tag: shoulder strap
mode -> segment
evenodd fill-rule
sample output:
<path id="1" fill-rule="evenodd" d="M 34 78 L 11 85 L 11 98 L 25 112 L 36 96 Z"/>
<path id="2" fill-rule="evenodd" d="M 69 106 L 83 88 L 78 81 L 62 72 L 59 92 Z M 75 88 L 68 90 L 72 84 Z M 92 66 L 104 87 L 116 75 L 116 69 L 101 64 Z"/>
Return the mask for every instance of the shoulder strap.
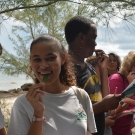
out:
<path id="1" fill-rule="evenodd" d="M 86 94 L 85 90 L 81 89 L 82 88 L 73 87 L 73 89 L 80 103 L 83 107 L 83 108 L 85 111 L 86 112 L 87 112 L 86 101 Z M 87 131 L 87 135 L 92 135 L 88 130 Z"/>
<path id="2" fill-rule="evenodd" d="M 125 88 L 126 88 L 125 85 L 124 76 L 120 73 L 118 73 L 121 77 L 123 81 L 124 87 Z"/>
<path id="3" fill-rule="evenodd" d="M 122 74 L 121 73 L 118 73 L 122 78 L 124 82 L 124 78 Z"/>
<path id="4" fill-rule="evenodd" d="M 87 108 L 86 105 L 86 95 L 85 90 L 75 87 L 73 87 L 73 89 L 80 103 L 83 107 L 83 108 L 85 111 L 85 113 L 87 109 L 85 108 Z"/>

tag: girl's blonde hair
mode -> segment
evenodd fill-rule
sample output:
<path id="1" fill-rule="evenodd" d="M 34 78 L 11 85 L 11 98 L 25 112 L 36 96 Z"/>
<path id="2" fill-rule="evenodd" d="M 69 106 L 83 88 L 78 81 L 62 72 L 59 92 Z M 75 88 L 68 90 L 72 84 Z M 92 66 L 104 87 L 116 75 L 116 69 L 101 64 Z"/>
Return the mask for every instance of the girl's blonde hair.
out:
<path id="1" fill-rule="evenodd" d="M 120 72 L 123 76 L 127 77 L 127 76 L 129 73 L 129 71 L 130 73 L 133 66 L 135 63 L 135 51 L 130 51 L 124 58 L 124 60 L 123 60 L 121 65 Z"/>

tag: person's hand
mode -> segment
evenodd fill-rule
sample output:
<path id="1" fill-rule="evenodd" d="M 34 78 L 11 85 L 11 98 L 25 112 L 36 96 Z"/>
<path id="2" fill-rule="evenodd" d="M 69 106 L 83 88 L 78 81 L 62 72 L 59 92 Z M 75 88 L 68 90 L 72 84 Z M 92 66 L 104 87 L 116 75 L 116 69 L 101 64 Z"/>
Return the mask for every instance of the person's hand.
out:
<path id="1" fill-rule="evenodd" d="M 132 84 L 132 82 L 135 78 L 135 72 L 130 72 L 127 77 L 127 79 L 130 85 L 131 82 Z"/>
<path id="2" fill-rule="evenodd" d="M 113 126 L 115 122 L 114 118 L 113 120 L 112 117 L 113 116 L 108 116 L 105 118 L 105 122 L 106 126 Z"/>
<path id="3" fill-rule="evenodd" d="M 123 102 L 120 104 L 125 103 L 135 105 L 135 100 L 127 97 L 125 98 L 123 98 L 121 102 Z"/>
<path id="4" fill-rule="evenodd" d="M 107 69 L 108 61 L 109 57 L 103 50 L 97 49 L 95 51 L 97 57 L 98 65 L 100 69 Z"/>
<path id="5" fill-rule="evenodd" d="M 34 116 L 40 117 L 39 118 L 44 116 L 45 107 L 42 101 L 42 97 L 44 94 L 44 90 L 43 92 L 45 85 L 46 84 L 40 83 L 39 84 L 33 85 L 30 87 L 26 95 L 27 100 L 29 101 L 32 106 L 34 110 Z"/>
<path id="6" fill-rule="evenodd" d="M 122 112 L 127 109 L 128 105 L 130 104 L 135 105 L 135 100 L 130 98 L 126 98 L 122 99 L 119 103 L 119 105 L 116 110 L 116 113 L 118 113 Z"/>
<path id="7" fill-rule="evenodd" d="M 122 96 L 121 94 L 117 95 L 113 96 L 115 95 L 110 94 L 106 96 L 102 99 L 102 100 L 98 102 L 93 104 L 93 110 L 95 115 L 96 115 L 102 112 L 107 112 L 107 111 L 116 109 L 118 105 L 121 100 Z"/>
<path id="8" fill-rule="evenodd" d="M 129 104 L 127 103 L 122 102 L 122 99 L 119 103 L 118 107 L 114 110 L 110 110 L 109 113 L 109 115 L 114 116 L 122 112 L 127 109 L 127 108 Z"/>
<path id="9" fill-rule="evenodd" d="M 116 114 L 117 114 L 124 111 L 125 110 L 126 110 L 129 104 L 127 103 L 125 103 L 121 101 L 120 102 L 116 110 Z"/>
<path id="10" fill-rule="evenodd" d="M 102 100 L 101 102 L 102 106 L 104 109 L 104 111 L 107 111 L 116 109 L 118 107 L 119 103 L 120 102 L 122 97 L 121 94 L 118 94 L 114 96 L 113 94 L 108 94 L 110 95 L 105 96 Z"/>

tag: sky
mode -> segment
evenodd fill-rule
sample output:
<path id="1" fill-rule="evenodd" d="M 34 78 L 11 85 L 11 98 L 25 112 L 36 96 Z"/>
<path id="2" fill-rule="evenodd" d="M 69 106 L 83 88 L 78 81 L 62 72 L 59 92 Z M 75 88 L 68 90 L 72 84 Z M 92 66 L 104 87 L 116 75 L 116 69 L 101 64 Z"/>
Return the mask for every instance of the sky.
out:
<path id="1" fill-rule="evenodd" d="M 124 57 L 129 51 L 134 50 L 135 50 L 135 26 L 133 27 L 132 25 L 128 25 L 128 27 L 126 26 L 124 22 L 120 21 L 116 24 L 117 25 L 113 24 L 111 25 L 111 29 L 101 26 L 97 26 L 98 35 L 96 40 L 97 44 L 96 49 L 101 49 L 105 51 L 105 53 L 108 53 L 113 52 L 117 54 L 123 59 Z M 9 39 L 8 35 L 14 37 L 14 36 L 11 31 L 13 23 L 14 24 L 20 25 L 20 23 L 19 22 L 15 22 L 12 20 L 8 20 L 10 21 L 7 21 L 2 25 L 0 33 L 0 42 L 4 48 L 8 51 L 12 53 L 16 53 L 15 52 L 13 48 L 14 47 L 10 40 Z M 9 82 L 13 81 L 14 77 L 5 77 L 11 81 Z M 6 76 L 3 75 L 0 75 L 0 84 L 2 78 Z M 27 82 L 26 78 L 21 76 L 20 78 L 22 81 L 22 79 L 26 81 Z"/>
<path id="2" fill-rule="evenodd" d="M 97 39 L 97 44 L 96 48 L 104 50 L 106 53 L 113 52 L 118 53 L 121 58 L 122 59 L 130 50 L 134 50 L 135 48 L 135 25 L 134 27 L 131 25 L 127 26 L 121 21 L 120 21 L 115 25 L 116 24 L 112 24 L 111 29 L 113 30 L 111 30 L 108 28 L 100 26 L 97 27 L 98 34 Z M 14 36 L 11 31 L 13 23 L 14 24 L 20 25 L 20 23 L 19 22 L 15 22 L 12 20 L 8 21 L 6 21 L 3 25 L 1 29 L 0 38 L 0 42 L 3 46 L 4 48 L 10 52 L 15 53 L 14 48 L 13 50 L 13 45 L 9 39 L 8 35 L 14 37 Z"/>

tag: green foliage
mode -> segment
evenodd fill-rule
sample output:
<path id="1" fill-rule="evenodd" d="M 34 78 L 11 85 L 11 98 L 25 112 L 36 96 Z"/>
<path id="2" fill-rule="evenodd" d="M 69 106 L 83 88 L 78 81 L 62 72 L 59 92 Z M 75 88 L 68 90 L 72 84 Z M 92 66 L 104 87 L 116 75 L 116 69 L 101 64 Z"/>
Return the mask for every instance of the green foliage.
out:
<path id="1" fill-rule="evenodd" d="M 135 16 L 135 0 L 134 3 L 130 0 L 125 0 L 127 1 L 121 0 L 87 0 L 87 3 L 85 0 L 85 4 L 81 4 L 80 8 L 81 12 L 79 14 L 87 17 L 92 19 L 96 23 L 99 25 L 105 26 L 106 27 L 110 27 L 110 23 L 116 23 L 120 20 L 123 20 L 129 23 L 130 24 L 134 25 L 134 20 L 132 20 Z"/>
<path id="2" fill-rule="evenodd" d="M 25 74 L 33 78 L 29 73 L 28 68 L 29 62 L 29 48 L 26 46 L 29 46 L 31 41 L 38 35 L 45 33 L 51 34 L 55 36 L 65 45 L 66 45 L 64 34 L 64 27 L 67 20 L 75 15 L 82 15 L 87 17 L 93 20 L 97 25 L 101 25 L 110 28 L 110 23 L 118 23 L 120 19 L 133 25 L 134 26 L 135 5 L 132 0 L 77 0 L 79 1 L 73 0 L 35 0 L 37 1 L 31 0 L 8 0 L 0 3 L 2 8 L 0 10 L 1 18 L 7 17 L 11 17 L 20 24 L 13 26 L 12 31 L 12 36 L 10 35 L 9 37 L 15 47 L 16 55 L 11 54 L 5 50 L 1 58 L 0 59 L 0 63 L 2 63 L 2 71 L 6 74 L 10 75 L 14 75 Z M 5 13 L 4 15 L 3 17 L 3 13 Z"/>
<path id="3" fill-rule="evenodd" d="M 11 54 L 5 50 L 4 50 L 3 54 L 0 59 L 1 63 L 5 63 L 3 64 L 2 65 L 2 72 L 8 75 L 15 75 L 24 74 L 32 78 L 34 76 L 30 74 L 28 70 L 29 60 L 29 48 L 26 46 L 30 46 L 30 43 L 36 36 L 44 33 L 48 33 L 53 35 L 57 37 L 63 44 L 67 44 L 66 43 L 64 39 L 64 27 L 66 22 L 71 16 L 75 15 L 74 9 L 73 9 L 69 11 L 68 10 L 71 6 L 72 5 L 68 3 L 64 6 L 61 2 L 57 3 L 57 4 L 42 8 L 30 9 L 15 11 L 12 15 L 12 17 L 16 20 L 14 21 L 18 21 L 20 25 L 14 25 L 12 28 L 12 36 L 10 35 L 9 37 L 14 46 L 14 50 L 16 51 L 16 55 Z"/>
<path id="4" fill-rule="evenodd" d="M 5 12 L 8 17 L 13 17 L 14 12 L 22 11 L 24 10 L 31 9 L 34 14 L 34 10 L 39 11 L 40 11 L 41 14 L 39 15 L 42 15 L 42 11 L 47 11 L 51 13 L 52 14 L 56 14 L 59 10 L 59 12 L 63 13 L 63 10 L 67 4 L 71 6 L 69 8 L 68 6 L 68 11 L 64 12 L 65 13 L 72 11 L 74 8 L 74 12 L 77 14 L 84 15 L 90 18 L 95 20 L 95 22 L 99 24 L 99 23 L 103 25 L 103 26 L 107 26 L 106 23 L 109 24 L 113 20 L 122 19 L 128 22 L 133 24 L 133 21 L 131 21 L 131 17 L 134 17 L 135 11 L 135 1 L 133 0 L 35 0 L 27 0 L 29 1 L 23 0 L 13 0 L 15 1 L 9 0 L 5 1 L 2 1 L 0 4 L 1 8 L 0 10 L 0 14 L 2 14 L 1 18 L 1 23 L 4 19 L 8 19 L 3 16 L 3 12 L 4 14 Z M 58 8 L 58 11 L 55 10 L 55 13 L 52 7 L 56 8 L 57 5 L 57 8 L 59 4 L 60 11 Z M 51 7 L 52 12 L 49 11 L 50 7 Z M 44 9 L 48 9 L 49 10 L 44 10 Z M 78 13 L 77 11 L 78 9 Z"/>
<path id="5" fill-rule="evenodd" d="M 18 76 L 20 74 L 24 74 L 24 72 L 27 76 L 28 72 L 28 62 L 29 54 L 27 50 L 28 49 L 23 48 L 23 46 L 21 46 L 17 47 L 19 48 L 15 47 L 16 51 L 17 50 L 19 51 L 17 52 L 19 55 L 16 56 L 12 54 L 5 50 L 4 49 L 3 54 L 0 59 L 1 67 L 1 71 L 6 74 L 9 75 L 16 75 Z M 22 48 L 20 49 L 19 49 L 20 47 Z M 20 54 L 19 53 L 20 51 Z"/>

